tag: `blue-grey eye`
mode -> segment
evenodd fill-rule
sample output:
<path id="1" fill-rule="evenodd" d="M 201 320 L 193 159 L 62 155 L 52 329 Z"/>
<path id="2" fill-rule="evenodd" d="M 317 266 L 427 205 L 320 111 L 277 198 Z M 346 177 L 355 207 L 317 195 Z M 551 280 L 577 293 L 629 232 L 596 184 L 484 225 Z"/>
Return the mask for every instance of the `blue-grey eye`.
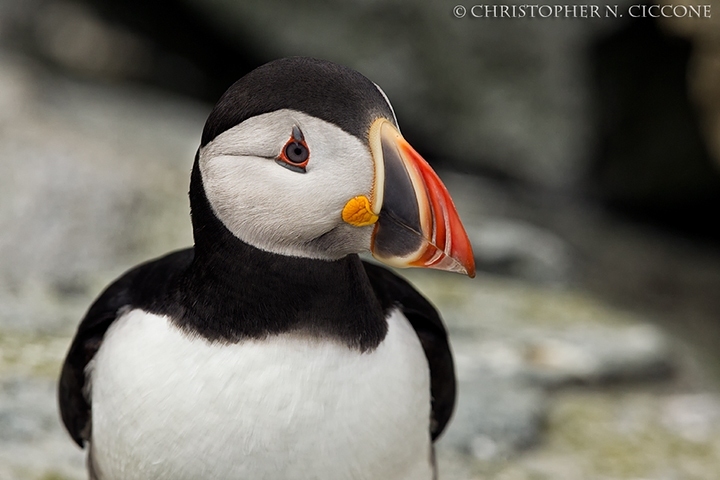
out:
<path id="1" fill-rule="evenodd" d="M 286 146 L 284 152 L 285 156 L 289 162 L 298 165 L 302 164 L 306 162 L 309 156 L 309 152 L 307 146 L 297 141 L 290 141 Z"/>

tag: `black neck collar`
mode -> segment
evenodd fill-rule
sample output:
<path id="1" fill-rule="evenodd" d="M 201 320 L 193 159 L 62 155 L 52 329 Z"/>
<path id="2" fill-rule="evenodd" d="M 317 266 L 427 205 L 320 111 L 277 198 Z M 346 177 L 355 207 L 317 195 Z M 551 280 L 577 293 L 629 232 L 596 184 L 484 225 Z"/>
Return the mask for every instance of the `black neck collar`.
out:
<path id="1" fill-rule="evenodd" d="M 190 195 L 195 243 L 195 256 L 189 268 L 179 276 L 166 305 L 172 311 L 166 311 L 176 324 L 191 333 L 198 334 L 212 341 L 236 342 L 246 338 L 261 338 L 268 335 L 292 332 L 336 339 L 363 351 L 374 348 L 381 342 L 388 329 L 381 304 L 374 293 L 362 263 L 356 254 L 334 261 L 327 261 L 279 255 L 258 249 L 239 240 L 215 216 L 205 195 L 196 156 L 191 179 Z"/>

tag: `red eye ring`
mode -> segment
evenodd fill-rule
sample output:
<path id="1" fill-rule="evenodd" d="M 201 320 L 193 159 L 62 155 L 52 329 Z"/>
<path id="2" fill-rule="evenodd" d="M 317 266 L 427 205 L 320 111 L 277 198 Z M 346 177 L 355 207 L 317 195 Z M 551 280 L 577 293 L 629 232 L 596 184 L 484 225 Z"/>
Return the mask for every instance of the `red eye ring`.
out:
<path id="1" fill-rule="evenodd" d="M 305 172 L 305 168 L 309 162 L 310 153 L 303 136 L 298 127 L 294 126 L 292 135 L 286 143 L 276 161 L 285 167 L 297 172 Z"/>

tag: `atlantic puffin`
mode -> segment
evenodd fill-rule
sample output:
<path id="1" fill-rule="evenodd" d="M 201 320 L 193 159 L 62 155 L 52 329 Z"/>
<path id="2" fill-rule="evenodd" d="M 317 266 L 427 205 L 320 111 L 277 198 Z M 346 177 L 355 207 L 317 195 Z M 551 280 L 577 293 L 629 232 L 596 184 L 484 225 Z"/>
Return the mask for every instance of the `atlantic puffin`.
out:
<path id="1" fill-rule="evenodd" d="M 61 371 L 59 390 L 60 415 L 73 441 L 86 450 L 90 480 L 430 480 L 436 477 L 433 444 L 449 422 L 455 404 L 455 375 L 446 330 L 436 309 L 406 281 L 383 266 L 361 260 L 358 254 L 369 251 L 378 261 L 394 267 L 429 267 L 475 276 L 471 245 L 448 192 L 434 171 L 401 135 L 390 101 L 377 85 L 354 70 L 327 61 L 299 57 L 276 60 L 254 70 L 232 85 L 209 114 L 193 164 L 189 190 L 194 246 L 144 263 L 128 271 L 103 291 L 82 319 Z"/>

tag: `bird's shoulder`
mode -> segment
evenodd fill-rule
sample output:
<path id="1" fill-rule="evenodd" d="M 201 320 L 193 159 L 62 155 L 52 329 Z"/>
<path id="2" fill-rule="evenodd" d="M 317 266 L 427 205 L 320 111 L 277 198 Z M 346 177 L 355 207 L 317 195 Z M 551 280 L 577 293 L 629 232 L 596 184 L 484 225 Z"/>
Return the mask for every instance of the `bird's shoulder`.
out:
<path id="1" fill-rule="evenodd" d="M 151 306 L 154 300 L 161 297 L 172 282 L 173 278 L 189 266 L 194 256 L 194 248 L 187 248 L 144 263 L 129 270 L 108 286 L 92 304 L 79 326 L 64 363 L 58 387 L 59 404 L 62 420 L 75 442 L 82 447 L 89 436 L 90 418 L 90 406 L 85 395 L 86 385 L 86 367 L 100 348 L 105 333 L 124 309 Z"/>
<path id="2" fill-rule="evenodd" d="M 430 302 L 407 281 L 383 266 L 363 261 L 364 266 L 375 294 L 386 312 L 394 308 L 399 308 L 412 326 L 420 341 L 429 365 L 431 380 L 432 410 L 431 429 L 432 439 L 435 440 L 443 431 L 449 421 L 455 406 L 456 386 L 453 357 L 450 350 L 446 328 L 438 312 Z"/>

